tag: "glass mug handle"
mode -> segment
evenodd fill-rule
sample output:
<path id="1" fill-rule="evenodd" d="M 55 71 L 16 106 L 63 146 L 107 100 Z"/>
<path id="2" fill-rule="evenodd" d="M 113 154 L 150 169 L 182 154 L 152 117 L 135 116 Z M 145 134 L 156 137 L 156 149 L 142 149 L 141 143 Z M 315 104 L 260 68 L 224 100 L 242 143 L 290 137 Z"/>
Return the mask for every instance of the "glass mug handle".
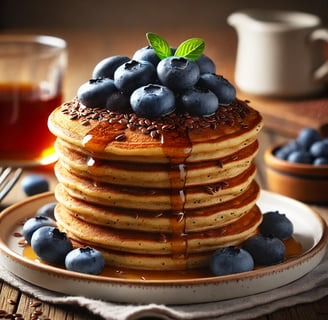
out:
<path id="1" fill-rule="evenodd" d="M 320 28 L 321 29 L 314 30 L 311 35 L 310 38 L 311 41 L 317 41 L 319 40 L 324 41 L 328 43 L 328 29 Z M 323 80 L 328 77 L 328 60 L 324 63 L 314 71 L 314 78 L 317 80 Z"/>

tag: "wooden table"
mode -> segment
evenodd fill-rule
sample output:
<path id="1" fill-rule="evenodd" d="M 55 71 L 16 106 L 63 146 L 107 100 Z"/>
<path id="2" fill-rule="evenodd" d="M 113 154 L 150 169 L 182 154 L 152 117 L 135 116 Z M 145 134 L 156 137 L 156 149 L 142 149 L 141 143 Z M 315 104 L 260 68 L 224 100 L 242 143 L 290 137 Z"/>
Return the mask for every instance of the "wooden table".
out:
<path id="1" fill-rule="evenodd" d="M 79 85 L 88 80 L 95 64 L 101 59 L 108 56 L 120 54 L 131 56 L 135 50 L 146 45 L 145 34 L 148 30 L 59 30 L 13 30 L 9 32 L 40 33 L 55 35 L 65 38 L 68 42 L 70 59 L 65 84 L 65 95 L 67 100 L 74 96 Z M 9 284 L 0 282 L 0 319 L 4 318 L 2 311 L 12 315 L 16 313 L 16 319 L 39 319 L 37 314 L 42 312 L 42 319 L 63 320 L 70 320 L 99 319 L 78 308 L 59 306 L 37 301 Z M 173 47 L 186 39 L 194 36 L 201 37 L 206 41 L 207 46 L 206 53 L 217 63 L 217 73 L 222 74 L 233 82 L 233 73 L 237 39 L 233 31 L 229 28 L 221 30 L 176 30 L 172 31 L 164 29 L 155 31 L 166 38 Z M 282 100 L 263 99 L 252 97 L 252 104 L 257 107 L 264 103 L 264 117 L 266 121 L 266 127 L 262 132 L 259 137 L 261 147 L 257 159 L 258 172 L 257 179 L 263 188 L 266 188 L 265 170 L 263 163 L 263 153 L 266 147 L 274 143 L 286 140 L 288 135 L 295 135 L 300 123 L 298 119 L 290 119 L 291 124 L 294 128 L 292 132 L 276 130 L 277 118 L 270 117 L 270 106 L 280 105 L 280 108 L 285 108 L 291 112 L 290 105 Z M 257 320 L 309 320 L 314 319 L 321 320 L 328 319 L 328 296 L 323 299 L 313 303 L 303 304 L 280 310 L 273 313 L 256 319 Z M 7 206 L 25 198 L 19 183 L 1 205 Z M 39 172 L 46 175 L 51 183 L 51 189 L 55 187 L 56 181 L 51 170 L 36 168 L 24 174 Z M 328 207 L 313 206 L 324 218 L 328 221 Z M 239 97 L 246 98 L 246 94 L 238 92 Z M 314 121 L 311 116 L 312 112 L 309 112 L 309 120 Z M 316 122 L 310 122 L 318 126 L 323 124 Z M 324 109 L 328 106 L 323 100 Z"/>

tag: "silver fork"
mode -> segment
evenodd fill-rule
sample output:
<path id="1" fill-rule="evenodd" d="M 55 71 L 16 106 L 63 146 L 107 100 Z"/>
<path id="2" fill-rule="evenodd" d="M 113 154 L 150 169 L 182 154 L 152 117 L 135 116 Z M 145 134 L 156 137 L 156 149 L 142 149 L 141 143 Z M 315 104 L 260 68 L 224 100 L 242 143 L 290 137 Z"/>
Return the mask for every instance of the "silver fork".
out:
<path id="1" fill-rule="evenodd" d="M 17 182 L 21 175 L 23 171 L 23 169 L 21 168 L 7 167 L 0 167 L 0 203 L 4 198 L 14 186 Z"/>

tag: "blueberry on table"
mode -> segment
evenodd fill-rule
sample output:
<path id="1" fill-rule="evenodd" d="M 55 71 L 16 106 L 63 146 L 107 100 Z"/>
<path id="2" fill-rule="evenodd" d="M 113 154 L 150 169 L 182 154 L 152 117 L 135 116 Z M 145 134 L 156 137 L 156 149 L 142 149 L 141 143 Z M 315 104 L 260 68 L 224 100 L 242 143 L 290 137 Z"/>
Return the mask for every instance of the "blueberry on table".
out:
<path id="1" fill-rule="evenodd" d="M 219 106 L 219 101 L 216 95 L 212 92 L 210 90 L 198 88 L 195 87 L 184 91 L 180 96 L 180 102 L 182 109 L 192 115 L 197 116 L 207 116 L 211 115 L 215 113 Z"/>
<path id="2" fill-rule="evenodd" d="M 108 78 L 113 79 L 115 70 L 121 65 L 126 62 L 130 60 L 130 58 L 129 57 L 117 55 L 118 56 L 112 56 L 104 59 L 99 62 L 95 67 L 93 71 L 92 76 L 93 79 L 102 78 Z"/>
<path id="3" fill-rule="evenodd" d="M 216 73 L 216 68 L 215 64 L 209 57 L 204 54 L 203 54 L 194 62 L 196 62 L 200 70 L 200 74 L 207 73 Z"/>
<path id="4" fill-rule="evenodd" d="M 126 94 L 130 94 L 136 89 L 140 87 L 154 82 L 156 78 L 156 70 L 152 63 L 142 60 L 138 61 L 134 60 L 130 60 L 122 65 L 115 71 L 114 76 L 114 83 L 117 89 L 121 91 Z"/>
<path id="5" fill-rule="evenodd" d="M 59 265 L 64 265 L 66 256 L 73 248 L 71 242 L 65 233 L 60 231 L 57 227 L 45 226 L 36 230 L 33 234 L 31 240 L 31 246 L 34 251 L 39 258 L 45 262 L 50 264 Z"/>
<path id="6" fill-rule="evenodd" d="M 248 252 L 241 248 L 232 246 L 219 249 L 214 253 L 210 261 L 210 268 L 212 272 L 215 276 L 221 276 L 238 273 L 249 271 L 253 270 L 254 266 L 254 262 L 252 256 Z"/>
<path id="7" fill-rule="evenodd" d="M 78 248 L 73 250 L 68 253 L 65 259 L 65 266 L 67 270 L 83 273 L 96 275 L 101 273 L 103 270 L 105 265 L 105 261 L 103 256 L 101 252 L 90 247 L 86 247 L 82 248 Z"/>
<path id="8" fill-rule="evenodd" d="M 37 216 L 29 219 L 24 223 L 23 228 L 23 235 L 27 243 L 31 244 L 31 239 L 34 232 L 38 229 L 45 226 L 50 226 L 54 227 L 56 226 L 56 222 L 52 218 L 45 216 Z"/>
<path id="9" fill-rule="evenodd" d="M 22 178 L 21 185 L 22 189 L 27 196 L 30 196 L 38 194 L 49 191 L 49 183 L 47 179 L 41 175 L 28 175 Z"/>
<path id="10" fill-rule="evenodd" d="M 296 140 L 299 145 L 306 150 L 309 150 L 310 146 L 315 142 L 320 140 L 320 133 L 316 130 L 312 128 L 305 128 L 300 131 Z"/>
<path id="11" fill-rule="evenodd" d="M 36 216 L 41 216 L 48 217 L 54 220 L 55 220 L 55 218 L 54 214 L 55 208 L 57 204 L 57 202 L 53 202 L 45 204 L 38 209 L 36 213 Z"/>
<path id="12" fill-rule="evenodd" d="M 164 86 L 155 84 L 151 84 L 137 89 L 132 93 L 130 100 L 131 105 L 132 109 L 138 116 L 142 117 L 151 118 L 155 118 L 166 115 L 174 111 L 175 107 L 175 97 L 173 92 L 168 88 Z"/>
<path id="13" fill-rule="evenodd" d="M 219 99 L 220 105 L 229 105 L 235 100 L 236 96 L 236 91 L 234 87 L 228 80 L 221 76 L 213 73 L 205 73 L 200 75 L 200 78 L 198 84 L 199 85 L 203 87 L 207 88 L 213 92 L 218 98 Z"/>
<path id="14" fill-rule="evenodd" d="M 174 91 L 181 91 L 192 87 L 198 82 L 200 74 L 199 68 L 196 62 L 190 60 L 186 58 L 182 57 L 171 56 L 160 61 L 157 67 L 157 74 L 159 79 L 162 84 L 168 87 Z"/>
<path id="15" fill-rule="evenodd" d="M 108 78 L 98 78 L 96 79 L 92 79 L 85 83 L 80 86 L 77 93 L 77 96 L 81 103 L 86 106 L 91 108 L 98 107 L 105 107 L 108 96 L 116 90 L 113 80 Z"/>
<path id="16" fill-rule="evenodd" d="M 156 53 L 154 49 L 150 46 L 147 46 L 140 49 L 135 52 L 132 58 L 134 60 L 140 61 L 141 60 L 147 61 L 151 63 L 156 67 L 160 61 L 161 60 Z"/>
<path id="17" fill-rule="evenodd" d="M 284 260 L 285 256 L 286 250 L 284 243 L 279 239 L 275 237 L 260 234 L 251 237 L 246 240 L 243 245 L 243 249 L 249 252 L 252 256 L 254 260 L 255 265 L 264 266 L 274 265 L 280 263 Z"/>
<path id="18" fill-rule="evenodd" d="M 288 239 L 292 236 L 293 232 L 293 225 L 291 221 L 287 218 L 285 214 L 283 214 L 278 211 L 271 211 L 263 214 L 263 219 L 259 227 L 260 233 L 264 235 L 276 237 L 282 240 L 284 240 Z"/>

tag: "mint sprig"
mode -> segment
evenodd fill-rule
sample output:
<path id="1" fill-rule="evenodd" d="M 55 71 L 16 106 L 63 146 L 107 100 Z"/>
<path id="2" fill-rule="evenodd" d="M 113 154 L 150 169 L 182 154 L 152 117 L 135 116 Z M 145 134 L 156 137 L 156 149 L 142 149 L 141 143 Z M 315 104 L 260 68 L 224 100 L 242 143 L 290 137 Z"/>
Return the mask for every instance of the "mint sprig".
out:
<path id="1" fill-rule="evenodd" d="M 178 47 L 174 55 L 176 56 L 183 57 L 187 58 L 193 61 L 197 60 L 202 54 L 205 48 L 205 43 L 202 39 L 198 38 L 191 38 L 181 43 Z M 172 56 L 172 52 L 170 47 L 165 39 L 154 33 L 147 33 L 146 36 L 148 40 L 150 46 L 153 48 L 157 55 L 161 60 L 166 58 Z"/>
<path id="2" fill-rule="evenodd" d="M 180 56 L 185 57 L 193 61 L 197 60 L 202 54 L 205 48 L 205 44 L 203 40 L 199 38 L 191 38 L 181 43 L 178 47 L 175 53 L 175 56 Z"/>
<path id="3" fill-rule="evenodd" d="M 150 45 L 154 50 L 160 59 L 164 59 L 172 55 L 171 50 L 171 49 L 166 41 L 161 37 L 156 34 L 152 33 L 147 33 L 146 36 Z"/>

